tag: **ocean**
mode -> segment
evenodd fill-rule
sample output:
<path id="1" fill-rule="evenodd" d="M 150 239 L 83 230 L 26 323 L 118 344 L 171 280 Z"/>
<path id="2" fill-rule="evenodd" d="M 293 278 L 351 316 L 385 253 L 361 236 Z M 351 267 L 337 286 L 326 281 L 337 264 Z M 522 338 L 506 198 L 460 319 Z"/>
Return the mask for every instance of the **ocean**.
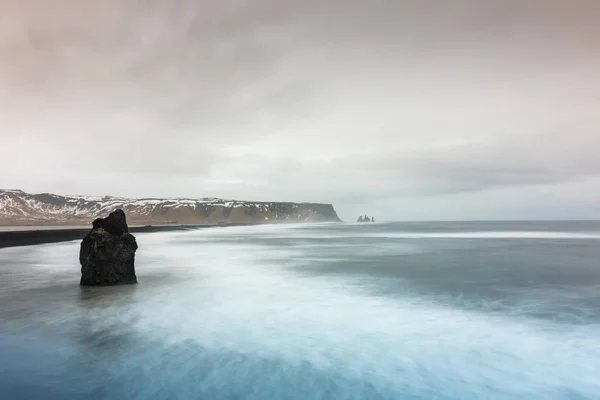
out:
<path id="1" fill-rule="evenodd" d="M 79 288 L 78 242 L 0 249 L 0 399 L 31 399 L 211 399 L 600 399 L 600 222 L 434 222 L 415 223 L 273 225 L 136 234 L 140 248 L 135 259 L 139 285 L 103 288 Z"/>

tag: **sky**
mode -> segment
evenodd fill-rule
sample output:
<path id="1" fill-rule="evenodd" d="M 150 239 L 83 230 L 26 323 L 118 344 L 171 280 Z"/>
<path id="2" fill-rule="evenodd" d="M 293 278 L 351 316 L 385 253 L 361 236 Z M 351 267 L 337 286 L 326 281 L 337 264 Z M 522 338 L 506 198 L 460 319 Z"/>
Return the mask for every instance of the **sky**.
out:
<path id="1" fill-rule="evenodd" d="M 333 203 L 343 219 L 350 220 L 366 213 L 382 220 L 560 219 L 600 219 L 600 2 L 596 0 L 252 0 L 100 0 L 0 0 L 0 186 L 33 192 L 140 197 L 220 197 L 247 200 L 316 202 Z"/>

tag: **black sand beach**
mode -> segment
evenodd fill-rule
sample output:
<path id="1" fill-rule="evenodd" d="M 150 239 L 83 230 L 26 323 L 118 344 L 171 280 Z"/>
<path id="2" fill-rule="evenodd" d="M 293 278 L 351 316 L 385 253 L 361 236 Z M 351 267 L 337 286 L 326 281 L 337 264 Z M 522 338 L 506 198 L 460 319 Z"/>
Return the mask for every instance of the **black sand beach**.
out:
<path id="1" fill-rule="evenodd" d="M 0 248 L 35 245 L 49 243 L 55 243 L 82 239 L 92 228 L 72 228 L 58 227 L 55 229 L 41 229 L 33 226 L 31 230 L 0 231 Z M 222 227 L 252 225 L 251 223 L 232 223 L 230 224 L 206 225 L 176 225 L 134 226 L 129 228 L 130 233 L 145 233 L 196 229 Z"/>

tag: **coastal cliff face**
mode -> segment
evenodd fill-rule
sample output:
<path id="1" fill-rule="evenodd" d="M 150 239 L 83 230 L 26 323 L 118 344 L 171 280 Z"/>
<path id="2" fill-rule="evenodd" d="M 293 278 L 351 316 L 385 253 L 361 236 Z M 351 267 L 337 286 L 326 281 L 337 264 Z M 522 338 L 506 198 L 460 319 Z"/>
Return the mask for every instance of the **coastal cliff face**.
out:
<path id="1" fill-rule="evenodd" d="M 209 224 L 252 223 L 307 222 L 339 222 L 340 220 L 332 204 L 273 202 L 256 202 L 219 199 L 215 198 L 193 199 L 131 199 L 111 197 L 64 196 L 52 194 L 31 194 L 18 190 L 0 190 L 0 225 L 84 225 L 100 216 L 105 215 L 117 209 L 121 209 L 127 214 L 128 222 L 135 225 L 164 224 Z"/>

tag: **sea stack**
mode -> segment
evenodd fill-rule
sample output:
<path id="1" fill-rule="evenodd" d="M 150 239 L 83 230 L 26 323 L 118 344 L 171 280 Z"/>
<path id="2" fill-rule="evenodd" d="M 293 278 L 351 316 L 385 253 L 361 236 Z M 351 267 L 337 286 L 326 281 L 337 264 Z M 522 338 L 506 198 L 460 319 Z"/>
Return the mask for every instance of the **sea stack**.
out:
<path id="1" fill-rule="evenodd" d="M 368 215 L 363 216 L 359 216 L 359 219 L 358 217 L 357 222 L 361 223 L 366 222 L 374 222 L 374 219 L 369 218 Z"/>
<path id="2" fill-rule="evenodd" d="M 93 221 L 93 228 L 82 240 L 80 251 L 81 277 L 80 286 L 107 286 L 137 283 L 134 265 L 136 251 L 138 247 L 135 237 L 129 233 L 124 210 L 118 209 L 105 218 L 99 218 Z"/>

